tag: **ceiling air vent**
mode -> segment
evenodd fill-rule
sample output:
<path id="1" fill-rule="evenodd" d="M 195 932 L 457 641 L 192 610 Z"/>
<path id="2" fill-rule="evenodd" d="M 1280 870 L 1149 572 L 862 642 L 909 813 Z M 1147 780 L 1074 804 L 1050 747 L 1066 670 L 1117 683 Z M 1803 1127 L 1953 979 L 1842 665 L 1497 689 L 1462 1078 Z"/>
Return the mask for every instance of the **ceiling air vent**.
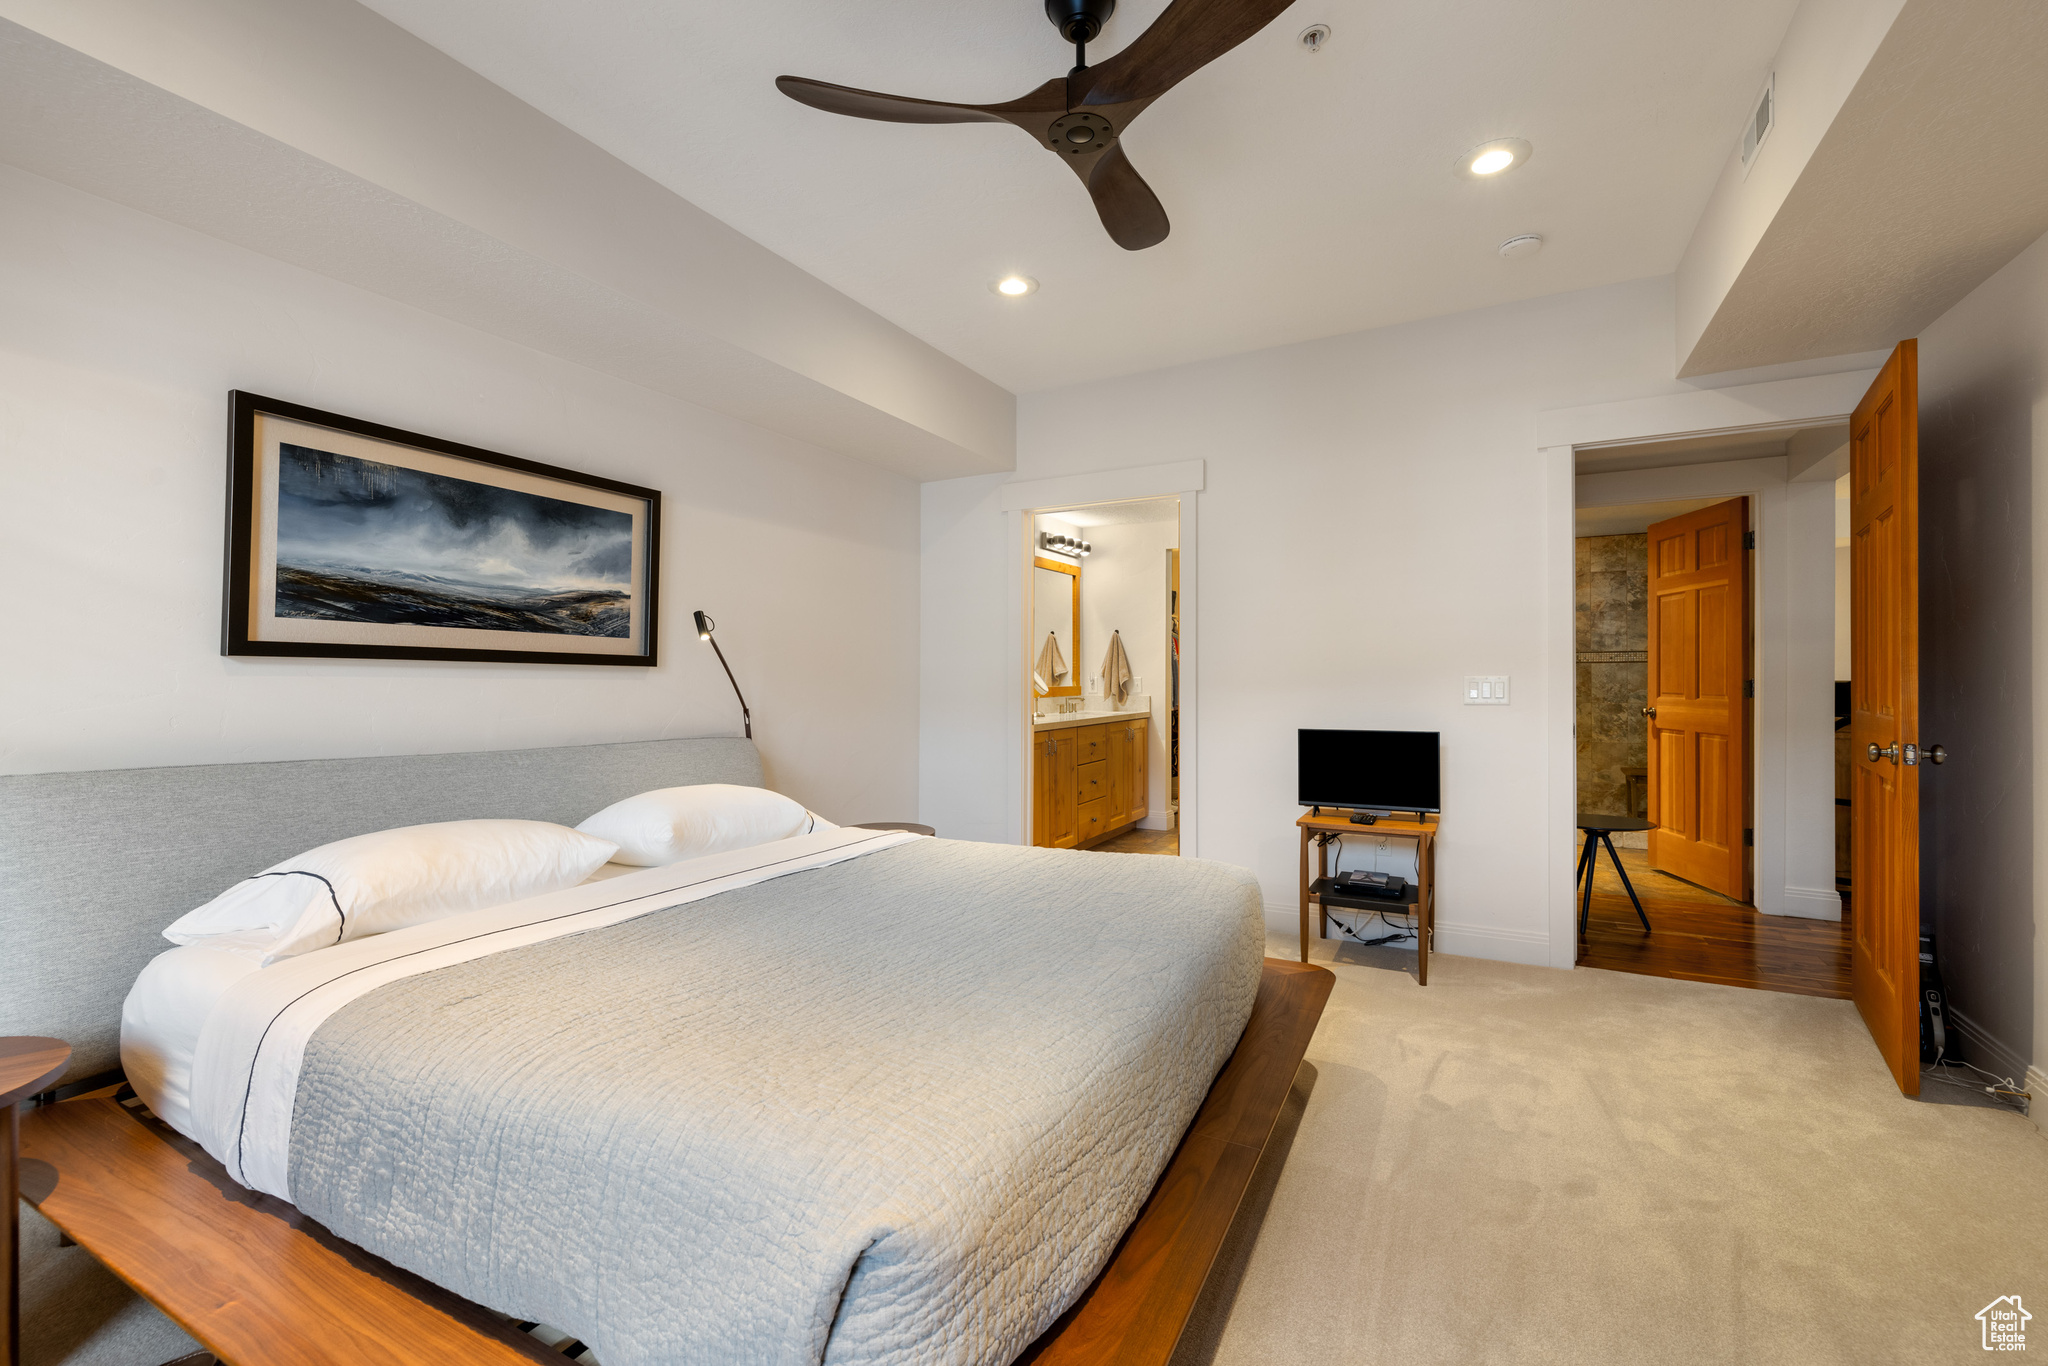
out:
<path id="1" fill-rule="evenodd" d="M 1741 147 L 1741 162 L 1746 175 L 1775 123 L 1775 73 L 1772 74 L 1757 100 L 1743 135 Z"/>

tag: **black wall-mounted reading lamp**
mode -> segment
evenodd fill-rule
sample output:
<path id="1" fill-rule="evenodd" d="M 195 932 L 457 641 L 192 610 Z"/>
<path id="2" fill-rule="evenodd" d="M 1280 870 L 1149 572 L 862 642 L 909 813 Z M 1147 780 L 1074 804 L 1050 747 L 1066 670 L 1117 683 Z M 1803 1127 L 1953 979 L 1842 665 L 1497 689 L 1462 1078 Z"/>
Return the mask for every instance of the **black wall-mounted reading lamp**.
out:
<path id="1" fill-rule="evenodd" d="M 734 689 L 742 710 L 744 730 L 746 738 L 752 739 L 750 712 L 729 665 L 725 660 L 722 651 L 714 638 L 715 622 L 700 610 L 693 613 L 700 640 L 711 644 Z"/>

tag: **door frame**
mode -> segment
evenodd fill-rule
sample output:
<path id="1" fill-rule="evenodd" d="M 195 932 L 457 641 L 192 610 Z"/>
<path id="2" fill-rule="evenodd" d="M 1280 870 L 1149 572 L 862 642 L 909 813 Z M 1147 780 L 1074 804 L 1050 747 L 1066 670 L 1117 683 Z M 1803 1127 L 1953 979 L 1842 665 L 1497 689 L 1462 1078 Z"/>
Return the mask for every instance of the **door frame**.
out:
<path id="1" fill-rule="evenodd" d="M 1030 845 L 1032 733 L 1023 720 L 1030 707 L 1030 576 L 1024 571 L 1033 555 L 1035 516 L 1095 504 L 1172 497 L 1180 499 L 1181 601 L 1181 788 L 1179 850 L 1182 857 L 1199 856 L 1199 502 L 1205 479 L 1205 461 L 1191 461 L 1014 482 L 1001 486 L 999 503 L 1005 515 L 1008 582 L 1006 724 L 1009 729 L 1006 824 L 1012 843 Z"/>
<path id="2" fill-rule="evenodd" d="M 1547 917 L 1550 966 L 1572 969 L 1577 959 L 1575 516 L 1578 496 L 1577 451 L 1655 441 L 1723 437 L 1735 439 L 1847 421 L 1877 372 L 1872 366 L 1847 372 L 1709 389 L 1538 414 L 1535 448 L 1544 476 L 1547 580 L 1545 674 L 1538 694 L 1546 711 L 1549 869 Z M 1729 470 L 1729 481 L 1714 488 L 1712 474 L 1691 482 L 1698 492 L 1653 492 L 1619 501 L 1747 494 L 1753 498 L 1752 525 L 1760 530 L 1754 590 L 1761 602 L 1783 572 L 1783 555 L 1773 558 L 1768 547 L 1783 518 L 1783 476 L 1760 488 L 1755 467 L 1743 475 L 1740 460 L 1721 465 L 1589 474 L 1587 480 L 1636 480 L 1645 488 L 1686 485 L 1681 472 Z M 1766 842 L 1776 847 L 1774 898 L 1783 910 L 1786 891 L 1818 891 L 1786 886 L 1783 875 L 1785 845 L 1783 763 L 1772 764 L 1777 788 L 1768 791 L 1763 752 L 1752 748 L 1752 776 L 1757 842 L 1752 886 L 1760 905 L 1765 895 Z M 1780 716 L 1783 696 L 1766 697 L 1764 640 L 1756 641 L 1757 705 L 1751 745 L 1761 745 L 1767 701 Z M 1831 800 L 1827 857 L 1832 861 Z M 1769 679 L 1782 692 L 1783 678 Z"/>

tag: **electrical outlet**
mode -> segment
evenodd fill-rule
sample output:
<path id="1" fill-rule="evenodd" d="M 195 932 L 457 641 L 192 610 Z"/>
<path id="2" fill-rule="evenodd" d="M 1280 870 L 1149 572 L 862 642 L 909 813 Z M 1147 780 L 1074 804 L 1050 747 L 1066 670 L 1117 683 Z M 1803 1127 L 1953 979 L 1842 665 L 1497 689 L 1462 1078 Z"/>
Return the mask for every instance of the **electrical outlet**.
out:
<path id="1" fill-rule="evenodd" d="M 1467 676 L 1465 680 L 1465 692 L 1464 701 L 1466 705 L 1508 705 L 1510 701 L 1509 676 Z"/>

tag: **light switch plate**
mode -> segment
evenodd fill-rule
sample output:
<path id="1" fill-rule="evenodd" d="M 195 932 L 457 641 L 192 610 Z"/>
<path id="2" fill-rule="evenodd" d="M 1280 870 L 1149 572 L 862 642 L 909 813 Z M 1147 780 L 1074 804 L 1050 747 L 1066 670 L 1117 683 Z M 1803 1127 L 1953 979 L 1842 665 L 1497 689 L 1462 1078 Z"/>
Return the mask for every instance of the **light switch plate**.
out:
<path id="1" fill-rule="evenodd" d="M 1509 676 L 1467 676 L 1465 680 L 1465 692 L 1464 701 L 1466 705 L 1508 705 L 1510 701 Z"/>

